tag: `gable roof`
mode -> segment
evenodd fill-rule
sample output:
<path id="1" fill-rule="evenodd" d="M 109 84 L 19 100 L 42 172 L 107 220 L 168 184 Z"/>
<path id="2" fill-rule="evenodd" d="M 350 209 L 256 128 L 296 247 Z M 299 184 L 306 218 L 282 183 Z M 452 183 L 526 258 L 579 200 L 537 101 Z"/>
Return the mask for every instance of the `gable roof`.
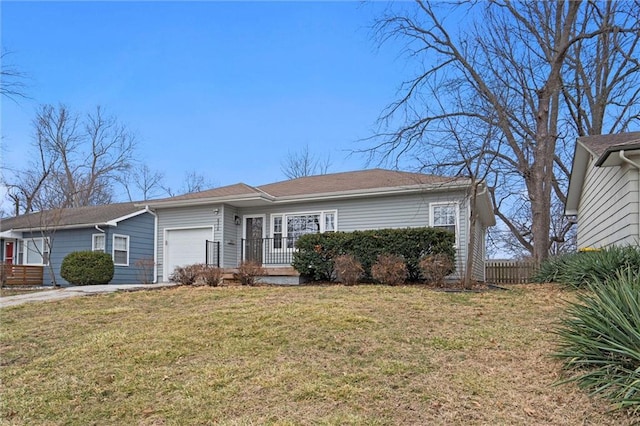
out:
<path id="1" fill-rule="evenodd" d="M 425 174 L 379 169 L 355 171 L 303 177 L 267 184 L 255 187 L 241 183 L 200 192 L 145 202 L 149 207 L 171 207 L 215 203 L 229 203 L 237 206 L 260 205 L 275 203 L 299 201 L 322 198 L 333 198 L 361 196 L 391 192 L 434 190 L 468 187 L 470 181 L 466 178 L 448 177 Z"/>
<path id="2" fill-rule="evenodd" d="M 640 132 L 629 132 L 627 133 L 622 133 L 606 135 L 598 135 L 582 137 L 578 138 L 578 142 L 593 154 L 597 159 L 595 166 L 599 167 L 605 164 L 612 153 L 621 151 L 640 150 Z M 618 163 L 609 165 L 620 165 Z"/>
<path id="3" fill-rule="evenodd" d="M 38 212 L 7 218 L 0 219 L 0 232 L 11 231 L 22 231 L 48 229 L 75 228 L 83 228 L 103 225 L 104 226 L 115 225 L 120 221 L 137 215 L 145 212 L 146 210 L 138 206 L 133 202 L 74 208 L 57 209 Z"/>
<path id="4" fill-rule="evenodd" d="M 587 136 L 578 138 L 575 148 L 569 184 L 565 206 L 565 215 L 577 215 L 577 212 L 588 166 L 591 159 L 595 159 L 594 167 L 607 167 L 620 165 L 623 161 L 619 155 L 610 155 L 616 153 L 622 153 L 626 151 L 635 151 L 640 150 L 640 132 L 629 132 L 615 134 Z"/>

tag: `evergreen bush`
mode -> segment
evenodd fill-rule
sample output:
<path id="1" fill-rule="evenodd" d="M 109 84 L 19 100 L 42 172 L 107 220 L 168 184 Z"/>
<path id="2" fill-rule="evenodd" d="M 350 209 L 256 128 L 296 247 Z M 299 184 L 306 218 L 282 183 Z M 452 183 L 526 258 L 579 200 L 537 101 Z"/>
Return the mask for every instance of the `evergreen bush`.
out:
<path id="1" fill-rule="evenodd" d="M 114 273 L 114 264 L 110 255 L 102 252 L 86 251 L 70 252 L 63 260 L 60 271 L 60 276 L 72 285 L 90 285 L 107 284 L 113 279 Z"/>
<path id="2" fill-rule="evenodd" d="M 390 254 L 402 257 L 406 262 L 409 280 L 416 281 L 420 279 L 420 259 L 427 255 L 440 253 L 445 255 L 453 261 L 455 254 L 454 242 L 456 237 L 448 231 L 432 228 L 407 228 L 403 229 L 387 229 L 302 235 L 295 244 L 298 250 L 294 253 L 292 265 L 299 273 L 317 281 L 325 281 L 334 279 L 333 273 L 334 269 L 333 260 L 337 255 L 351 254 L 362 264 L 365 279 L 371 278 L 371 268 L 380 254 Z"/>

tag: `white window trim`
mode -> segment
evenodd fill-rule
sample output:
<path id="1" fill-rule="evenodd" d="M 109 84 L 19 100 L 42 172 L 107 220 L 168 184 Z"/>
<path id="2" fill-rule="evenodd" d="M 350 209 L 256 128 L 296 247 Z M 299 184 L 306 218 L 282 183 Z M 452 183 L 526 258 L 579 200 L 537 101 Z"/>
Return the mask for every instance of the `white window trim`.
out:
<path id="1" fill-rule="evenodd" d="M 118 234 L 114 234 L 112 238 L 112 258 L 114 262 L 114 266 L 129 266 L 130 250 L 130 238 L 128 235 Z M 127 256 L 126 263 L 116 263 L 115 256 L 116 246 L 115 242 L 116 238 L 124 238 L 126 241 L 126 250 Z"/>
<path id="2" fill-rule="evenodd" d="M 34 237 L 30 238 L 25 238 L 20 248 L 22 249 L 22 259 L 25 265 L 44 266 L 48 266 L 50 261 L 51 254 L 50 249 L 50 237 Z M 48 262 L 33 263 L 29 263 L 29 247 L 29 241 L 34 241 L 42 240 L 42 252 L 37 252 L 44 261 L 44 253 L 47 253 L 47 258 Z M 48 250 L 44 251 L 45 246 Z"/>
<path id="3" fill-rule="evenodd" d="M 338 232 L 338 213 L 337 209 L 333 209 L 329 210 L 300 211 L 277 213 L 270 214 L 270 222 L 269 237 L 274 240 L 274 223 L 275 217 L 282 217 L 282 235 L 283 243 L 281 248 L 270 248 L 274 251 L 292 250 L 287 247 L 286 243 L 288 236 L 287 216 L 295 216 L 320 215 L 320 222 L 319 224 L 320 228 L 319 233 L 323 233 L 327 232 L 325 228 L 326 222 L 325 215 L 330 214 L 334 214 L 334 230 L 329 232 Z"/>
<path id="4" fill-rule="evenodd" d="M 106 235 L 103 233 L 95 233 L 97 234 L 92 234 L 92 251 L 96 252 L 94 251 L 106 252 Z M 98 249 L 96 246 L 96 237 L 97 237 L 99 236 L 103 237 L 104 242 L 104 246 L 102 249 Z"/>
<path id="5" fill-rule="evenodd" d="M 434 223 L 434 207 L 439 206 L 455 206 L 455 237 L 454 248 L 458 248 L 459 244 L 460 224 L 460 203 L 457 201 L 451 201 L 449 202 L 433 202 L 429 204 L 429 226 L 433 228 L 439 228 Z"/>

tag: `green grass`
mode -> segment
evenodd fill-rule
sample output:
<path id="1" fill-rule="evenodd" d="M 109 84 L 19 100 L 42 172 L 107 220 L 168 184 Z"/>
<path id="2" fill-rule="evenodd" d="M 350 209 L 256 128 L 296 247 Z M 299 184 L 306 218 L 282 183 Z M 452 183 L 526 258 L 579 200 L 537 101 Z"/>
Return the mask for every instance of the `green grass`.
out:
<path id="1" fill-rule="evenodd" d="M 0 357 L 0 416 L 2 424 L 31 425 L 78 424 L 197 425 L 310 424 L 623 424 L 632 422 L 621 414 L 606 413 L 609 407 L 600 400 L 592 400 L 575 386 L 555 387 L 561 364 L 550 357 L 555 343 L 551 328 L 564 306 L 562 298 L 572 296 L 548 285 L 520 286 L 518 290 L 459 295 L 436 292 L 421 287 L 345 286 L 182 288 L 75 298 L 43 304 L 29 304 L 1 310 Z"/>

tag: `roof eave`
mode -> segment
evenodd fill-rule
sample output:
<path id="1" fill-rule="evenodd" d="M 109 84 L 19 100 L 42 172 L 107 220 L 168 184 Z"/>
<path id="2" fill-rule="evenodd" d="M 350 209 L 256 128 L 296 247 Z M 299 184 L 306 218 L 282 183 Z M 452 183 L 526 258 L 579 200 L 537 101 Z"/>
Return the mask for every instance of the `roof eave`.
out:
<path id="1" fill-rule="evenodd" d="M 271 197 L 265 194 L 251 194 L 244 196 L 231 196 L 215 197 L 197 198 L 185 200 L 163 201 L 156 202 L 148 201 L 144 203 L 135 205 L 139 207 L 143 206 L 147 206 L 150 208 L 159 208 L 182 207 L 197 206 L 213 204 L 220 204 L 238 202 L 256 201 L 273 202 L 275 197 Z"/>

